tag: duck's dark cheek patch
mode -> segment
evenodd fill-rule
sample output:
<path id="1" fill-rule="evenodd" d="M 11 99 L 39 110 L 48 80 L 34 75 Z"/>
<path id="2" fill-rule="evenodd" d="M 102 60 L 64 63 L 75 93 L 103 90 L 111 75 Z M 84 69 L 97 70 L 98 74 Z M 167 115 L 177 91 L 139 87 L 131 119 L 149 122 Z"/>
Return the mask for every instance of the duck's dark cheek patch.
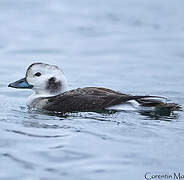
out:
<path id="1" fill-rule="evenodd" d="M 54 77 L 53 77 L 49 79 L 47 83 L 46 89 L 51 93 L 53 94 L 59 92 L 61 89 L 62 85 L 60 81 L 56 82 L 56 78 Z"/>

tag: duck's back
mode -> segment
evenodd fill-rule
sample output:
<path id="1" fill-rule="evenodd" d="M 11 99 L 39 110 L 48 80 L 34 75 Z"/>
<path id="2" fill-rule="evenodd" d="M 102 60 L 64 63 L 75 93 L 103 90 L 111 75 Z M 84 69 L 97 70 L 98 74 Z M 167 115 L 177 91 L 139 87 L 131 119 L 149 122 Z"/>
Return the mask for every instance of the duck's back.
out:
<path id="1" fill-rule="evenodd" d="M 114 107 L 118 105 L 121 105 L 128 102 L 132 100 L 137 102 L 138 103 L 143 106 L 153 106 L 168 107 L 169 109 L 176 108 L 179 106 L 177 104 L 163 103 L 163 102 L 159 100 L 155 100 L 149 99 L 155 96 L 136 96 L 124 94 L 109 89 L 96 87 L 87 87 L 85 88 L 80 88 L 73 90 L 68 91 L 59 95 L 47 98 L 47 102 L 43 107 L 43 109 L 50 111 L 60 112 L 64 113 L 68 112 L 93 111 L 102 111 L 109 108 L 110 107 Z M 150 98 L 148 99 L 145 98 Z"/>

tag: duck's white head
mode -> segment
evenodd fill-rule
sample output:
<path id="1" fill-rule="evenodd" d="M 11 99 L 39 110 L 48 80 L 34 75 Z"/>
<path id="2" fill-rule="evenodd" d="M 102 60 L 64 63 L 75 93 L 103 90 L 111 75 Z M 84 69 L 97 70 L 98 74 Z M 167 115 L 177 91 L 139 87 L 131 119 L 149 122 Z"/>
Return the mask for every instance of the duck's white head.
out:
<path id="1" fill-rule="evenodd" d="M 40 97 L 43 96 L 53 96 L 61 93 L 65 91 L 66 91 L 67 85 L 66 79 L 61 69 L 58 67 L 54 65 L 52 65 L 41 63 L 34 63 L 28 67 L 26 74 L 26 77 L 17 81 L 13 83 L 9 84 L 9 87 L 18 88 L 31 89 L 36 93 L 34 94 Z"/>

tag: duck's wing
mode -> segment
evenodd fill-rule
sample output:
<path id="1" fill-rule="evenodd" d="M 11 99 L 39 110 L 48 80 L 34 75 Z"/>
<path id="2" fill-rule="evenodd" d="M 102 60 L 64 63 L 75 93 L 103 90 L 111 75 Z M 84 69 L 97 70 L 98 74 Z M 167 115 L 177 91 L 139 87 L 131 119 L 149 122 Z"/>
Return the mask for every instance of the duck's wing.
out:
<path id="1" fill-rule="evenodd" d="M 110 89 L 93 87 L 87 87 L 85 88 L 79 88 L 74 90 L 68 91 L 59 95 L 53 97 L 49 97 L 47 103 L 43 108 L 46 110 L 51 111 L 64 112 L 62 113 L 69 112 L 90 111 L 100 111 L 111 106 L 119 104 L 124 103 L 130 100 L 137 100 L 139 99 L 152 97 L 154 96 L 134 96 L 126 94 L 122 94 L 122 93 L 111 90 Z"/>

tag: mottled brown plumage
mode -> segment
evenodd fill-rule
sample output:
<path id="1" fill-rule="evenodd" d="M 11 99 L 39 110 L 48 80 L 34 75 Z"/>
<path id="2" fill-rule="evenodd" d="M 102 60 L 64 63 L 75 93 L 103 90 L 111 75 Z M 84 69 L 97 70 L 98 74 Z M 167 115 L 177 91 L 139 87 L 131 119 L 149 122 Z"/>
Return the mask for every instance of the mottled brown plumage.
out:
<path id="1" fill-rule="evenodd" d="M 65 112 L 69 112 L 90 111 L 102 111 L 111 106 L 120 104 L 131 100 L 135 100 L 143 106 L 150 107 L 166 107 L 171 110 L 175 110 L 180 108 L 181 107 L 177 104 L 171 103 L 165 103 L 159 100 L 149 99 L 145 99 L 148 98 L 152 98 L 156 97 L 159 98 L 156 96 L 136 96 L 124 94 L 109 89 L 103 88 L 91 87 L 88 87 L 84 88 L 80 88 L 73 90 L 71 90 L 56 96 L 46 98 L 48 99 L 47 104 L 42 108 L 49 111 Z"/>

